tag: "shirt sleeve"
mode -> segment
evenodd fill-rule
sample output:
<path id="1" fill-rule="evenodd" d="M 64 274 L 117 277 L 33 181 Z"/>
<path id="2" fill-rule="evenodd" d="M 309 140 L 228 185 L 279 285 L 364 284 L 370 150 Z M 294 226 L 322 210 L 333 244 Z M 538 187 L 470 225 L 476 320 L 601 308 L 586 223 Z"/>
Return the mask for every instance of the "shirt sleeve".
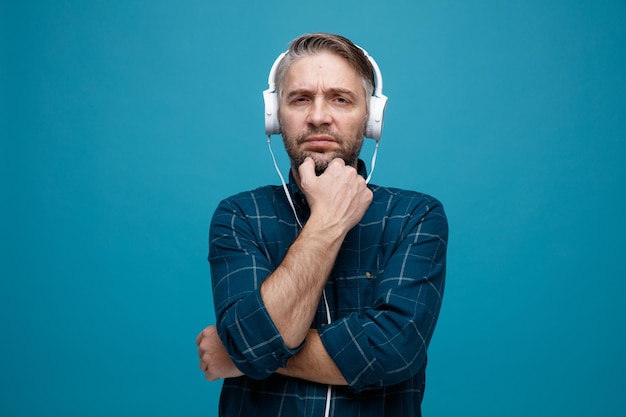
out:
<path id="1" fill-rule="evenodd" d="M 352 389 L 358 391 L 396 384 L 412 377 L 421 369 L 426 359 L 426 350 L 432 336 L 441 306 L 445 279 L 448 226 L 444 210 L 440 203 L 435 200 L 424 207 L 415 207 L 400 231 L 400 240 L 377 280 L 372 308 L 360 313 L 354 313 L 318 329 L 323 344 Z"/>
<path id="2" fill-rule="evenodd" d="M 216 315 L 216 325 L 219 336 L 234 363 L 243 373 L 252 378 L 261 379 L 268 377 L 280 367 L 284 367 L 288 358 L 295 354 L 300 348 L 291 349 L 286 346 L 264 305 L 260 293 L 260 286 L 264 279 L 275 269 L 259 238 L 260 228 L 251 222 L 251 218 L 260 219 L 259 214 L 246 216 L 235 201 L 224 200 L 217 208 L 212 221 L 209 236 L 209 258 Z"/>

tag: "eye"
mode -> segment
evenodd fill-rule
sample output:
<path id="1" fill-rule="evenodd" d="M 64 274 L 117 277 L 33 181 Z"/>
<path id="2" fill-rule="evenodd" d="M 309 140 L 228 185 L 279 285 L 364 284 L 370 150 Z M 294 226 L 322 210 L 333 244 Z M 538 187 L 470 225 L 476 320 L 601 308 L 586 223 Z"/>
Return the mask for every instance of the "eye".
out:
<path id="1" fill-rule="evenodd" d="M 337 94 L 339 95 L 335 95 L 332 99 L 332 103 L 333 102 L 338 105 L 343 106 L 349 105 L 353 103 L 353 102 L 350 97 L 344 94 Z"/>
<path id="2" fill-rule="evenodd" d="M 309 102 L 311 100 L 306 96 L 296 96 L 291 99 L 291 103 L 294 104 L 298 105 L 301 104 L 305 104 Z"/>

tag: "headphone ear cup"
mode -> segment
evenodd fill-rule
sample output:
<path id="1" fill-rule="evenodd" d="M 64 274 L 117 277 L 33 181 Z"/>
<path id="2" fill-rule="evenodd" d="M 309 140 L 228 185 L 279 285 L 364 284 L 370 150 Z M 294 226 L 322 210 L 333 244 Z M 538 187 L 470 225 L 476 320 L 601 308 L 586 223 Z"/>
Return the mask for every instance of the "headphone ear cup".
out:
<path id="1" fill-rule="evenodd" d="M 387 97 L 381 94 L 380 96 L 374 96 L 370 97 L 368 118 L 366 123 L 365 136 L 376 140 L 380 139 L 382 135 L 383 121 L 384 113 L 387 101 Z"/>
<path id="2" fill-rule="evenodd" d="M 281 132 L 280 125 L 278 117 L 278 100 L 277 93 L 274 91 L 265 90 L 263 92 L 265 111 L 265 131 L 267 135 L 279 134 Z"/>

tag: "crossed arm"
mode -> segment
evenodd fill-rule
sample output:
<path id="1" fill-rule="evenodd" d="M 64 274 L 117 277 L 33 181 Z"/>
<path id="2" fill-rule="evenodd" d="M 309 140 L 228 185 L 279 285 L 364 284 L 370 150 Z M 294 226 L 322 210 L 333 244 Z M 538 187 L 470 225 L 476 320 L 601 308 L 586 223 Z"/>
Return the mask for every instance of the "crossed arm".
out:
<path id="1" fill-rule="evenodd" d="M 277 373 L 318 382 L 340 385 L 346 383 L 343 377 L 323 346 L 317 331 L 309 328 L 315 314 L 321 295 L 342 243 L 348 231 L 358 223 L 371 203 L 372 193 L 353 167 L 346 166 L 341 159 L 334 159 L 322 175 L 316 177 L 313 159 L 307 159 L 299 168 L 297 177 L 311 209 L 311 214 L 301 233 L 291 246 L 282 262 L 261 285 L 261 297 L 270 317 L 288 348 L 294 349 L 302 344 L 302 349 L 288 360 L 286 367 L 277 369 Z M 199 348 L 200 366 L 209 380 L 243 375 L 230 358 L 219 337 L 214 326 L 208 326 L 197 338 L 196 342 Z"/>
<path id="2" fill-rule="evenodd" d="M 447 238 L 447 225 L 443 209 L 437 200 L 403 192 L 389 218 L 402 226 L 388 228 L 391 234 L 384 240 L 393 242 L 393 251 L 385 258 L 384 273 L 377 280 L 375 299 L 371 308 L 359 314 L 351 314 L 318 330 L 309 329 L 316 308 L 330 269 L 324 269 L 318 262 L 331 269 L 336 257 L 331 240 L 323 240 L 327 235 L 318 236 L 312 226 L 318 227 L 333 220 L 314 216 L 316 196 L 307 196 L 311 206 L 311 216 L 300 235 L 288 250 L 283 262 L 257 289 L 246 297 L 246 303 L 231 304 L 239 299 L 223 300 L 222 311 L 230 315 L 222 321 L 236 327 L 219 329 L 230 351 L 239 352 L 230 358 L 212 326 L 204 330 L 198 338 L 201 367 L 209 380 L 242 375 L 242 371 L 254 378 L 265 378 L 273 368 L 278 373 L 312 381 L 336 385 L 347 384 L 356 390 L 396 383 L 411 377 L 422 367 L 441 304 L 445 272 L 445 257 Z M 312 258 L 306 258 L 308 250 L 298 254 L 299 244 L 308 242 L 309 233 L 322 242 L 321 249 L 311 252 Z M 245 334 L 254 335 L 256 341 L 246 342 Z M 244 271 L 224 269 L 219 275 Z M 277 344 L 276 329 L 285 343 Z M 284 354 L 282 363 L 275 354 Z M 271 282 L 283 273 L 281 281 Z M 293 254 L 305 256 L 299 260 Z M 226 293 L 222 284 L 222 296 Z"/>
<path id="3" fill-rule="evenodd" d="M 346 381 L 339 370 L 326 351 L 316 330 L 310 329 L 302 349 L 288 360 L 287 367 L 278 369 L 277 373 L 288 376 L 325 384 L 338 385 L 346 385 Z M 198 335 L 196 342 L 199 348 L 200 362 L 200 368 L 204 372 L 206 379 L 212 381 L 224 378 L 231 378 L 244 375 L 233 363 L 220 339 L 215 326 L 209 326 Z"/>

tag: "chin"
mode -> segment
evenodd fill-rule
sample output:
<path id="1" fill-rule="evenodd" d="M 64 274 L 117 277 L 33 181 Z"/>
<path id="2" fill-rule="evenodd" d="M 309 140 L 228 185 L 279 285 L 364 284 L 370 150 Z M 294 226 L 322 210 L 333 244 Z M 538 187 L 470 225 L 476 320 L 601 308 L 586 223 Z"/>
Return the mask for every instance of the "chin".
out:
<path id="1" fill-rule="evenodd" d="M 352 166 L 356 167 L 357 163 L 356 157 L 351 160 L 346 159 L 343 155 L 336 153 L 338 154 L 327 155 L 329 154 L 320 154 L 308 155 L 314 160 L 315 164 L 315 171 L 318 176 L 322 174 L 326 169 L 332 160 L 338 158 L 343 159 L 347 167 L 348 166 Z"/>

